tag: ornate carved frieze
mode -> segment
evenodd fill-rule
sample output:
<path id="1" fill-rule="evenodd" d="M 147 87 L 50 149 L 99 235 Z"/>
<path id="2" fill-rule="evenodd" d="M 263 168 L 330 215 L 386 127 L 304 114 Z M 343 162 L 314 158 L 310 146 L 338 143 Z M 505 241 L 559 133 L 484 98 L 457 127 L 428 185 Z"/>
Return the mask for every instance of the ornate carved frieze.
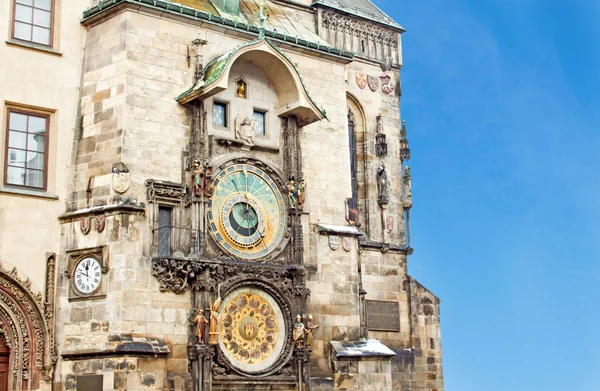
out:
<path id="1" fill-rule="evenodd" d="M 399 33 L 394 30 L 349 16 L 340 14 L 334 11 L 323 11 L 320 32 L 321 37 L 325 39 L 331 44 L 337 47 L 354 52 L 357 55 L 379 62 L 387 67 L 399 65 L 398 40 Z"/>
<path id="2" fill-rule="evenodd" d="M 4 269 L 0 263 L 0 315 L 0 334 L 2 334 L 11 350 L 11 361 L 13 365 L 13 371 L 9 381 L 9 389 L 22 389 L 25 380 L 36 389 L 37 385 L 30 383 L 42 378 L 50 383 L 53 365 L 56 361 L 56 353 L 54 343 L 54 284 L 55 262 L 55 254 L 48 255 L 46 301 L 44 302 L 41 293 L 34 293 L 31 289 L 31 283 L 29 279 L 24 281 L 19 278 L 16 268 L 9 271 Z M 41 376 L 35 376 L 36 371 Z"/>
<path id="3" fill-rule="evenodd" d="M 170 201 L 173 203 L 184 203 L 187 197 L 185 185 L 174 183 L 149 179 L 146 180 L 147 200 L 150 203 L 155 203 L 158 201 Z"/>

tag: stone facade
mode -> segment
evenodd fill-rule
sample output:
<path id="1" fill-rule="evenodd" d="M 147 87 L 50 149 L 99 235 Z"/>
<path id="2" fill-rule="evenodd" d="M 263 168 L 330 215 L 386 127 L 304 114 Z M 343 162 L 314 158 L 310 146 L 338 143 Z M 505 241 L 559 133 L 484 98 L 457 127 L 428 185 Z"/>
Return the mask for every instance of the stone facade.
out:
<path id="1" fill-rule="evenodd" d="M 33 319 L 41 319 L 35 351 L 45 352 L 36 364 L 31 389 L 178 390 L 443 390 L 439 299 L 409 275 L 411 195 L 406 130 L 400 114 L 401 27 L 387 19 L 336 9 L 327 2 L 264 0 L 265 10 L 246 0 L 155 2 L 117 0 L 92 4 L 83 14 L 81 25 L 65 12 L 60 28 L 69 23 L 82 31 L 80 42 L 64 41 L 65 61 L 77 71 L 64 76 L 65 96 L 33 104 L 58 110 L 50 131 L 59 135 L 52 145 L 48 171 L 58 179 L 46 190 L 59 192 L 60 206 L 44 212 L 41 242 L 29 249 L 0 246 L 0 257 L 16 259 L 31 255 L 37 264 L 11 262 L 34 282 L 18 277 L 7 268 L 0 271 L 15 289 L 32 286 L 46 296 L 29 293 Z M 45 209 L 26 198 L 15 198 L 0 193 L 0 202 L 34 210 Z M 376 302 L 393 309 L 386 324 L 374 324 Z M 1 326 L 18 320 L 18 310 L 0 317 Z M 25 234 L 20 230 L 0 238 L 17 242 Z M 18 371 L 10 387 L 26 378 Z M 57 155 L 57 148 L 67 151 L 72 143 L 72 154 Z M 80 44 L 81 54 L 66 44 Z M 25 96 L 5 100 L 28 102 Z M 37 227 L 31 220 L 21 227 Z M 206 325 L 197 310 L 204 310 Z"/>

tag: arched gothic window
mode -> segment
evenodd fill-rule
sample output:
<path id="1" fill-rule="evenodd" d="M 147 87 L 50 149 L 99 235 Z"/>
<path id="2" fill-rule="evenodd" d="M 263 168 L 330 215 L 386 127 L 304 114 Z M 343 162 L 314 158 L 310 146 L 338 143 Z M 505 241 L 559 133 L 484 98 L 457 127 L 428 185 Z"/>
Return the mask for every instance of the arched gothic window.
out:
<path id="1" fill-rule="evenodd" d="M 348 126 L 349 148 L 350 160 L 351 178 L 352 198 L 348 202 L 348 207 L 351 209 L 358 209 L 357 184 L 356 155 L 356 148 L 355 125 L 356 121 L 355 116 L 351 108 L 348 108 Z"/>

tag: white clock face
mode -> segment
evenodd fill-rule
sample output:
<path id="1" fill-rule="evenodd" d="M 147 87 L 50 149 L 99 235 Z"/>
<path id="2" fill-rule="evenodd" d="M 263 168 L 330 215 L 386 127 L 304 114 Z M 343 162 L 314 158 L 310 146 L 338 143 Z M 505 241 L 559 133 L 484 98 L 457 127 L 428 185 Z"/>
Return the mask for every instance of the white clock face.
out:
<path id="1" fill-rule="evenodd" d="M 102 268 L 98 260 L 92 257 L 87 257 L 80 260 L 74 270 L 75 287 L 81 294 L 88 295 L 94 292 L 99 287 L 102 276 Z"/>

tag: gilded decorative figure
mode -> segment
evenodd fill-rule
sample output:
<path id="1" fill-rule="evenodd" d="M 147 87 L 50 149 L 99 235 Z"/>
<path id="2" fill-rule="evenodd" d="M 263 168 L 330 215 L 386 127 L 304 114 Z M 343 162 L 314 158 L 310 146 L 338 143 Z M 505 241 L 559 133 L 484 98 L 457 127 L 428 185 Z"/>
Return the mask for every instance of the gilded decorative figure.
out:
<path id="1" fill-rule="evenodd" d="M 301 320 L 301 316 L 298 314 L 295 319 L 296 319 L 296 322 L 294 323 L 293 338 L 295 342 L 296 347 L 298 348 L 302 348 L 303 346 L 304 339 L 305 335 L 305 327 Z"/>
<path id="2" fill-rule="evenodd" d="M 387 205 L 389 202 L 389 183 L 386 171 L 384 164 L 377 168 L 377 179 L 378 201 L 379 205 Z"/>
<path id="3" fill-rule="evenodd" d="M 236 96 L 237 97 L 242 98 L 246 98 L 246 83 L 244 82 L 245 81 L 241 79 L 237 81 Z"/>
<path id="4" fill-rule="evenodd" d="M 297 189 L 293 177 L 291 177 L 288 183 L 288 195 L 289 203 L 291 208 L 295 208 L 296 207 L 297 197 Z"/>
<path id="5" fill-rule="evenodd" d="M 412 193 L 411 178 L 410 169 L 409 165 L 404 167 L 403 178 L 403 188 L 404 186 L 403 193 L 403 204 L 404 208 L 411 208 L 412 206 Z"/>
<path id="6" fill-rule="evenodd" d="M 302 208 L 305 202 L 305 190 L 306 186 L 304 178 L 300 178 L 296 191 L 297 191 L 297 201 L 298 207 Z"/>
<path id="7" fill-rule="evenodd" d="M 309 314 L 308 319 L 306 326 L 306 345 L 308 346 L 312 346 L 313 338 L 313 330 L 317 329 L 317 328 L 321 326 L 317 325 L 313 325 L 312 320 L 313 322 L 313 316 Z"/>
<path id="8" fill-rule="evenodd" d="M 210 313 L 209 336 L 209 344 L 214 345 L 218 344 L 218 330 L 219 312 L 221 303 L 221 299 L 219 296 L 211 306 Z"/>
<path id="9" fill-rule="evenodd" d="M 193 160 L 192 177 L 192 190 L 194 195 L 201 196 L 204 179 L 204 170 L 199 160 Z"/>
<path id="10" fill-rule="evenodd" d="M 205 335 L 205 328 L 208 321 L 205 317 L 203 313 L 203 309 L 199 308 L 197 314 L 198 315 L 194 318 L 193 323 L 196 324 L 196 330 L 197 342 L 200 343 L 204 343 Z"/>

